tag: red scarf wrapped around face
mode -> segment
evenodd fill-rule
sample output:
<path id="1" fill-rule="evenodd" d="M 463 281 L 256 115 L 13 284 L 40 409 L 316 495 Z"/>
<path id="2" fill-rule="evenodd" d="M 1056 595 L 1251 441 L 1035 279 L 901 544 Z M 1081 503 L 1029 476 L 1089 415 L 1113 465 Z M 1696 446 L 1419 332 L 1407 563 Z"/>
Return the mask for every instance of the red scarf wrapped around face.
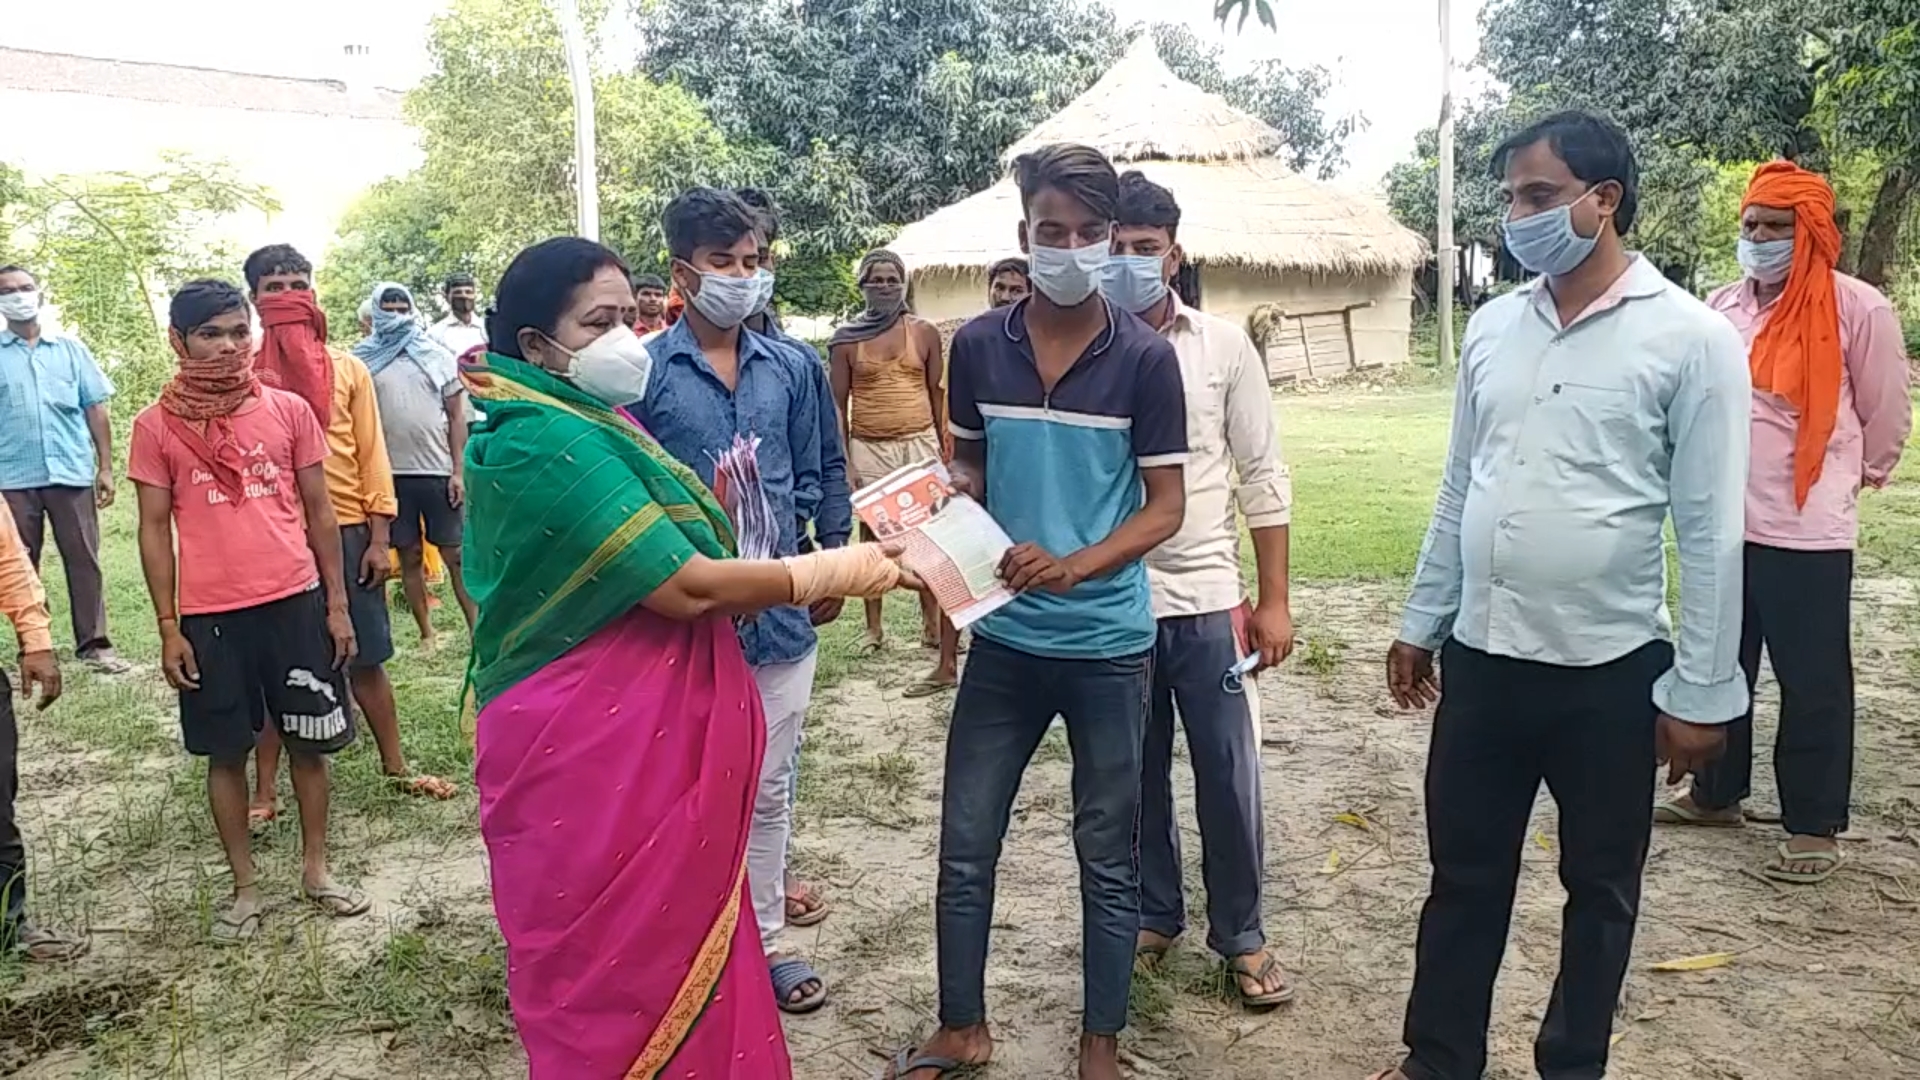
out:
<path id="1" fill-rule="evenodd" d="M 266 294 L 257 298 L 256 305 L 263 332 L 255 366 L 262 381 L 294 393 L 310 404 L 323 431 L 330 427 L 334 384 L 333 360 L 326 346 L 327 322 L 310 290 Z"/>
<path id="2" fill-rule="evenodd" d="M 182 357 L 175 375 L 162 391 L 159 401 L 168 428 L 210 472 L 218 489 L 236 506 L 243 497 L 245 459 L 230 416 L 260 392 L 252 358 L 242 352 L 235 355 L 199 360 Z"/>

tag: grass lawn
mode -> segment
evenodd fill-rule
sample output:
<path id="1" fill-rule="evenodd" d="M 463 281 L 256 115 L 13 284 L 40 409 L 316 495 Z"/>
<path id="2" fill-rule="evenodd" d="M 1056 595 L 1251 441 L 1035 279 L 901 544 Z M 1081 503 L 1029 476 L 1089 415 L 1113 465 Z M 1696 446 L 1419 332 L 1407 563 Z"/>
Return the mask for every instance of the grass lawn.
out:
<path id="1" fill-rule="evenodd" d="M 68 697 L 43 716 L 22 711 L 24 809 L 38 916 L 57 926 L 93 929 L 97 941 L 149 989 L 126 1015 L 106 1020 L 84 1009 L 85 1040 L 99 1075 L 256 1075 L 240 1064 L 217 1065 L 221 1055 L 239 1054 L 278 1075 L 331 1031 L 402 1032 L 426 1053 L 478 1053 L 511 1036 L 504 1024 L 503 954 L 483 906 L 392 931 L 350 956 L 312 932 L 276 947 L 217 954 L 204 945 L 212 909 L 230 888 L 204 800 L 204 766 L 178 751 L 173 697 L 157 674 L 157 639 L 138 563 L 131 486 L 125 485 L 103 525 L 111 624 L 119 650 L 148 668 L 136 677 L 102 680 L 69 663 Z M 1426 526 L 1447 436 L 1452 388 L 1432 375 L 1414 375 L 1406 385 L 1283 396 L 1277 406 L 1294 483 L 1293 576 L 1298 583 L 1404 578 L 1411 572 Z M 446 850 L 477 864 L 472 796 L 442 806 L 419 805 L 384 784 L 367 734 L 336 762 L 333 836 L 338 870 L 349 881 L 373 874 L 399 851 Z M 466 652 L 456 646 L 430 657 L 416 651 L 411 620 L 397 607 L 393 615 L 400 654 L 391 665 L 408 753 L 416 769 L 449 776 L 470 789 L 472 757 L 457 711 Z M 1865 498 L 1861 572 L 1866 576 L 1920 571 L 1920 455 L 1913 456 L 1894 489 Z M 260 848 L 263 883 L 270 893 L 292 896 L 299 870 L 290 791 L 282 778 L 283 820 Z M 862 623 L 859 606 L 823 633 L 820 682 L 829 687 L 851 670 Z M 0 1029 L 11 1026 L 6 999 L 49 978 L 0 958 Z M 47 572 L 63 656 L 72 656 L 63 582 L 50 550 Z M 917 633 L 915 605 L 897 598 L 887 605 L 889 634 L 908 639 Z M 437 617 L 449 643 L 463 638 L 450 595 Z M 0 1030 L 0 1073 L 8 1072 L 8 1035 Z"/>

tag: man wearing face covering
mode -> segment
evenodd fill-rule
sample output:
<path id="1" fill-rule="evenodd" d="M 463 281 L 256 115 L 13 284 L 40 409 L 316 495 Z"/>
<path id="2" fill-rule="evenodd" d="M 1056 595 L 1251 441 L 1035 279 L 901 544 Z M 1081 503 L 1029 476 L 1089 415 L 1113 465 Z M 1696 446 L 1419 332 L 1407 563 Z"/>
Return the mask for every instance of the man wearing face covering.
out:
<path id="1" fill-rule="evenodd" d="M 1850 608 L 1859 490 L 1885 486 L 1899 461 L 1913 422 L 1907 363 L 1896 311 L 1876 288 L 1834 269 L 1841 248 L 1832 190 L 1825 178 L 1782 160 L 1758 168 L 1743 201 L 1738 253 L 1745 278 L 1714 293 L 1708 303 L 1732 321 L 1749 345 L 1753 380 L 1750 472 L 1746 496 L 1745 605 L 1741 660 L 1750 687 L 1757 681 L 1763 645 L 1783 694 L 1774 760 L 1783 826 L 1789 836 L 1762 870 L 1770 879 L 1812 884 L 1829 877 L 1842 861 L 1837 836 L 1849 826 L 1854 717 Z M 1741 803 L 1750 795 L 1753 722 L 1750 711 L 1729 725 L 1729 751 L 1717 765 L 1694 777 L 1691 790 L 1656 808 L 1661 823 L 1739 828 L 1745 825 Z"/>
<path id="2" fill-rule="evenodd" d="M 713 486 L 716 460 L 738 437 L 755 441 L 760 482 L 777 524 L 776 557 L 799 553 L 799 524 L 820 501 L 822 480 L 820 415 L 812 378 L 780 345 L 742 325 L 766 306 L 760 272 L 760 218 L 735 193 L 698 187 L 673 199 L 663 214 L 675 288 L 689 300 L 681 321 L 645 344 L 653 365 L 641 396 L 628 411 L 672 455 Z M 807 608 L 787 604 L 740 622 L 740 639 L 762 699 L 768 734 L 748 840 L 747 875 L 778 1004 L 789 1013 L 812 1012 L 825 1002 L 825 984 L 804 960 L 785 953 L 781 940 L 787 921 L 785 864 L 792 823 L 790 792 L 800 732 L 811 696 L 817 640 Z"/>
<path id="3" fill-rule="evenodd" d="M 926 461 L 940 461 L 946 432 L 939 330 L 906 311 L 906 270 L 898 255 L 879 249 L 863 257 L 856 277 L 866 302 L 865 310 L 833 333 L 829 354 L 830 379 L 848 459 L 848 481 L 854 489 L 874 482 L 897 469 Z M 939 610 L 930 595 L 922 595 L 923 647 L 936 647 L 940 641 Z M 881 601 L 867 601 L 866 647 L 877 650 L 883 645 Z M 958 677 L 948 669 L 921 681 L 935 691 L 953 686 Z"/>
<path id="4" fill-rule="evenodd" d="M 1623 245 L 1638 208 L 1638 168 L 1624 132 L 1606 118 L 1571 111 L 1544 118 L 1500 144 L 1491 162 L 1511 205 L 1504 228 L 1506 249 L 1538 278 L 1475 312 L 1463 339 L 1450 445 L 1436 506 L 1396 642 L 1387 656 L 1388 690 L 1403 709 L 1437 703 L 1425 783 L 1432 886 L 1421 916 L 1402 1064 L 1375 1080 L 1477 1080 L 1485 1071 L 1493 984 L 1504 952 L 1528 822 L 1543 781 L 1559 807 L 1558 871 L 1566 892 L 1560 969 L 1535 1047 L 1536 1069 L 1548 1080 L 1605 1076 L 1613 1019 L 1631 952 L 1651 823 L 1655 761 L 1667 763 L 1670 780 L 1701 771 L 1723 748 L 1726 724 L 1744 713 L 1749 692 L 1739 666 L 1741 560 L 1750 388 L 1745 351 L 1733 326 Z M 1662 531 L 1670 518 L 1678 551 L 1680 624 L 1676 638 L 1668 616 Z"/>
<path id="5" fill-rule="evenodd" d="M 1014 541 L 997 570 L 1017 598 L 974 624 L 974 647 L 957 692 L 946 753 L 936 905 L 940 1027 L 923 1042 L 896 1054 L 887 1074 L 895 1080 L 931 1080 L 993 1056 L 984 988 L 997 868 L 1014 798 L 1026 768 L 1056 714 L 1063 717 L 1072 751 L 1073 829 L 1083 927 L 1084 1007 L 1078 1057 L 1078 1080 L 1120 1080 L 1117 1034 L 1125 1027 L 1141 912 L 1135 836 L 1156 631 L 1143 557 L 1182 525 L 1188 440 L 1179 360 L 1167 340 L 1102 297 L 1098 287 L 1109 259 L 1119 195 L 1118 173 L 1093 147 L 1061 144 L 1021 155 L 1013 165 L 1024 212 L 1017 239 L 1030 256 L 1034 296 L 967 322 L 952 342 L 949 390 L 956 488 L 981 502 Z"/>
<path id="6" fill-rule="evenodd" d="M 425 544 L 437 550 L 471 632 L 475 610 L 464 581 L 461 552 L 464 487 L 464 452 L 467 439 L 463 394 L 455 356 L 424 331 L 415 315 L 411 290 L 396 282 L 377 283 L 370 296 L 370 333 L 353 351 L 365 363 L 372 378 L 393 473 L 398 513 L 391 529 L 391 544 L 399 552 L 405 596 L 427 650 L 437 645 L 429 610 Z"/>
<path id="7" fill-rule="evenodd" d="M 1153 326 L 1174 345 L 1181 367 L 1191 451 L 1185 474 L 1187 510 L 1180 532 L 1148 554 L 1146 561 L 1158 627 L 1152 707 L 1146 741 L 1140 844 L 1142 906 L 1141 961 L 1150 967 L 1166 955 L 1186 928 L 1180 841 L 1172 783 L 1175 709 L 1191 752 L 1208 907 L 1208 945 L 1226 961 L 1241 999 L 1252 1008 L 1272 1007 L 1291 999 L 1295 991 L 1267 946 L 1261 915 L 1264 843 L 1256 689 L 1224 674 L 1254 653 L 1255 671 L 1283 661 L 1294 648 L 1288 578 L 1291 484 L 1279 457 L 1272 399 L 1260 354 L 1239 324 L 1185 306 L 1169 285 L 1185 259 L 1178 237 L 1181 209 L 1172 192 L 1134 171 L 1122 175 L 1114 251 L 1102 287 L 1109 300 Z M 1258 606 L 1246 606 L 1240 555 L 1240 517 L 1252 539 L 1259 585 Z"/>

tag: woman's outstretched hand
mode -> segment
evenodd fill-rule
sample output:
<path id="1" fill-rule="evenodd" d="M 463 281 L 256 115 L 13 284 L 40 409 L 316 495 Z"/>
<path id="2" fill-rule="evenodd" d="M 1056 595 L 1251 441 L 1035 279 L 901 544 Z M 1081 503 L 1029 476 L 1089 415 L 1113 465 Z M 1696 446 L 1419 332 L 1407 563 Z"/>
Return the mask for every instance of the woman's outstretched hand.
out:
<path id="1" fill-rule="evenodd" d="M 881 596 L 897 587 L 924 589 L 924 583 L 899 563 L 904 547 L 898 544 L 857 543 L 840 548 L 813 552 L 784 559 L 792 584 L 792 603 L 804 606 L 828 597 L 872 598 Z"/>

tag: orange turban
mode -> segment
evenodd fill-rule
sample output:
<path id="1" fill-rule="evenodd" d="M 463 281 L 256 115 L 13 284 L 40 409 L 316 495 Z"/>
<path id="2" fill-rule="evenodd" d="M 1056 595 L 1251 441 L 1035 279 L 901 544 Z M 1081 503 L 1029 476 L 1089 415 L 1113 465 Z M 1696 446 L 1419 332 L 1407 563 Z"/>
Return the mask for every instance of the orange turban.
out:
<path id="1" fill-rule="evenodd" d="M 1794 461 L 1795 505 L 1803 507 L 1811 488 L 1818 479 L 1838 415 L 1843 366 L 1834 273 L 1842 242 L 1834 216 L 1835 196 L 1827 180 L 1790 162 L 1777 161 L 1761 166 L 1753 175 L 1740 209 L 1758 205 L 1795 211 L 1794 257 L 1785 287 L 1751 346 L 1750 359 L 1753 386 L 1784 397 L 1798 413 Z"/>

